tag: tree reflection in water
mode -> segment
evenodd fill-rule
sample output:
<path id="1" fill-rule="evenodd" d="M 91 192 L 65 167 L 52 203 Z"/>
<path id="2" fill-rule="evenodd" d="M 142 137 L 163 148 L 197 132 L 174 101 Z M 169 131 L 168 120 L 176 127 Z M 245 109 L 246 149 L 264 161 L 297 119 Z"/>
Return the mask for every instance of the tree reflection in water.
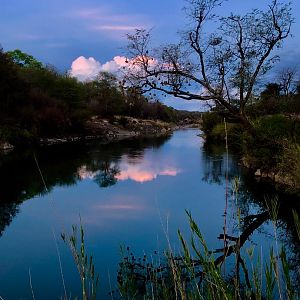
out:
<path id="1" fill-rule="evenodd" d="M 220 185 L 224 183 L 226 172 L 228 172 L 228 177 L 230 181 L 232 179 L 239 174 L 239 170 L 238 166 L 234 162 L 234 157 L 229 154 L 228 159 L 228 165 L 230 169 L 226 170 L 227 163 L 226 161 L 227 155 L 224 149 L 224 145 L 218 145 L 209 143 L 205 143 L 203 147 L 202 159 L 203 173 L 204 175 L 202 179 L 204 181 L 211 184 L 216 184 Z"/>
<path id="2" fill-rule="evenodd" d="M 213 265 L 226 267 L 229 256 L 232 259 L 226 274 L 230 280 L 231 275 L 236 284 L 240 285 L 242 280 L 251 291 L 252 289 L 253 272 L 249 271 L 249 263 L 241 253 L 246 253 L 247 241 L 251 241 L 255 232 L 263 230 L 264 225 L 273 222 L 276 226 L 272 240 L 278 239 L 276 243 L 283 245 L 288 258 L 288 262 L 292 272 L 294 285 L 297 291 L 300 281 L 299 274 L 300 252 L 299 238 L 296 231 L 293 216 L 293 209 L 299 212 L 298 198 L 277 192 L 272 186 L 259 183 L 249 177 L 238 165 L 234 157 L 229 154 L 227 170 L 227 155 L 223 146 L 205 144 L 203 149 L 202 162 L 204 176 L 202 180 L 211 184 L 216 184 L 225 186 L 228 179 L 229 194 L 228 199 L 228 208 L 224 215 L 225 220 L 224 224 L 231 228 L 220 228 L 220 235 L 215 238 L 224 242 L 222 248 L 212 250 L 208 253 L 214 256 Z M 137 259 L 128 249 L 120 264 L 118 280 L 120 286 L 129 292 L 127 284 L 129 283 L 134 287 L 131 291 L 144 296 L 149 286 L 155 287 L 155 291 L 162 291 L 168 282 L 168 292 L 172 293 L 177 289 L 175 284 L 183 284 L 184 288 L 196 281 L 200 285 L 207 274 L 204 270 L 204 253 L 200 254 L 201 244 L 197 247 L 193 246 L 193 242 L 186 241 L 180 236 L 183 246 L 182 253 L 174 253 L 170 248 L 166 258 L 155 257 L 156 253 L 149 260 L 146 256 Z M 176 272 L 180 274 L 178 279 L 171 280 Z M 263 259 L 270 259 L 268 251 Z M 191 231 L 197 236 L 193 230 L 195 225 L 191 225 Z M 260 267 L 264 268 L 265 264 L 262 261 Z M 195 255 L 191 256 L 192 248 Z M 277 212 L 275 217 L 273 209 Z M 190 223 L 192 218 L 189 214 Z M 276 234 L 282 232 L 281 236 Z"/>
<path id="3" fill-rule="evenodd" d="M 294 271 L 295 280 L 300 283 L 299 265 L 300 263 L 300 243 L 298 235 L 296 231 L 293 215 L 293 210 L 300 214 L 299 200 L 297 195 L 288 195 L 277 189 L 271 184 L 267 182 L 257 182 L 251 173 L 239 166 L 232 154 L 228 153 L 228 170 L 226 170 L 227 166 L 227 156 L 224 145 L 218 145 L 205 143 L 203 149 L 203 158 L 204 174 L 203 181 L 213 184 L 225 185 L 226 181 L 226 174 L 228 171 L 228 177 L 230 193 L 231 197 L 229 197 L 231 212 L 227 212 L 225 216 L 235 220 L 231 227 L 233 235 L 237 231 L 233 228 L 239 228 L 242 233 L 235 237 L 224 233 L 220 234 L 218 238 L 224 241 L 224 248 L 212 251 L 218 253 L 223 252 L 224 254 L 216 258 L 216 265 L 224 262 L 225 258 L 236 252 L 236 248 L 241 249 L 247 240 L 250 240 L 252 235 L 256 231 L 263 231 L 263 225 L 272 221 L 272 207 L 277 206 L 278 212 L 276 219 L 276 224 L 279 236 L 277 236 L 287 252 L 290 266 Z M 255 207 L 256 213 L 253 215 L 253 207 Z M 268 236 L 272 233 L 264 233 Z M 276 238 L 274 233 L 272 240 Z M 240 216 L 236 215 L 238 210 Z M 236 177 L 241 175 L 241 178 Z M 236 183 L 238 181 L 238 188 Z"/>
<path id="4" fill-rule="evenodd" d="M 126 140 L 114 143 L 106 144 L 102 144 L 96 141 L 88 143 L 77 143 L 75 148 L 73 144 L 65 144 L 24 151 L 14 151 L 6 155 L 0 156 L 0 180 L 1 184 L 0 195 L 0 237 L 5 229 L 10 223 L 18 212 L 18 208 L 21 203 L 38 195 L 44 195 L 51 191 L 55 186 L 67 186 L 74 185 L 79 181 L 90 175 L 95 182 L 102 188 L 108 187 L 117 183 L 119 171 L 118 165 L 123 155 L 125 155 L 133 161 L 138 157 L 142 158 L 147 147 L 158 148 L 164 144 L 171 136 L 163 136 L 155 138 L 143 138 L 131 140 Z M 34 158 L 35 153 L 41 170 L 47 186 L 47 191 L 41 179 Z"/>
<path id="5" fill-rule="evenodd" d="M 270 221 L 269 206 L 268 199 L 278 198 L 279 211 L 277 223 L 279 236 L 287 251 L 290 264 L 296 269 L 299 265 L 300 259 L 299 242 L 295 229 L 292 214 L 292 209 L 300 210 L 296 206 L 299 199 L 288 198 L 287 195 L 278 193 L 271 186 L 258 183 L 238 166 L 233 155 L 229 155 L 228 176 L 230 190 L 229 197 L 229 209 L 227 217 L 232 219 L 231 228 L 225 232 L 220 228 L 221 233 L 218 238 L 224 241 L 224 247 L 213 251 L 216 256 L 216 264 L 222 264 L 226 257 L 236 253 L 236 248 L 241 249 L 257 230 L 262 230 L 263 226 Z M 86 178 L 92 179 L 102 188 L 112 187 L 122 177 L 120 172 L 122 157 L 126 157 L 129 164 L 137 164 L 141 162 L 147 148 L 158 148 L 166 142 L 169 138 L 159 138 L 155 139 L 130 140 L 108 145 L 100 145 L 96 143 L 71 145 L 60 145 L 34 150 L 49 191 L 58 186 L 73 185 Z M 1 183 L 0 196 L 0 236 L 18 212 L 19 205 L 24 201 L 38 195 L 44 195 L 46 191 L 35 164 L 32 151 L 20 153 L 16 152 L 0 157 L 0 179 Z M 225 185 L 227 168 L 226 155 L 223 147 L 205 144 L 202 151 L 203 165 L 203 181 L 213 184 Z M 236 176 L 240 176 L 237 196 L 231 187 L 231 183 L 235 181 Z M 131 174 L 124 174 L 125 178 L 136 178 Z M 170 169 L 168 174 L 175 174 L 176 170 Z M 236 213 L 238 208 L 240 213 L 240 219 L 238 219 Z M 239 257 L 239 264 L 243 266 L 243 261 Z M 166 171 L 158 170 L 162 176 Z"/>
<path id="6" fill-rule="evenodd" d="M 101 187 L 103 188 L 111 186 L 117 183 L 117 179 L 118 180 L 116 176 L 120 173 L 118 166 L 114 165 L 111 166 L 109 162 L 107 162 L 107 161 L 103 163 L 101 168 L 99 170 L 94 179 L 97 184 Z"/>

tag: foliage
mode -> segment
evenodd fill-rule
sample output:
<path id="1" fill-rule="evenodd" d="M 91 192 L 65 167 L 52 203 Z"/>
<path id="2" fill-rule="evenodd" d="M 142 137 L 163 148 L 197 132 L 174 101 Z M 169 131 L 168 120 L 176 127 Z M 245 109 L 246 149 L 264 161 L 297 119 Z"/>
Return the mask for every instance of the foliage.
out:
<path id="1" fill-rule="evenodd" d="M 202 130 L 207 134 L 211 133 L 215 125 L 216 125 L 223 122 L 223 120 L 221 116 L 216 112 L 207 112 L 203 114 L 202 121 Z"/>
<path id="2" fill-rule="evenodd" d="M 189 112 L 180 112 L 168 107 L 157 101 L 150 101 L 135 88 L 125 88 L 114 75 L 102 71 L 95 80 L 90 82 L 80 82 L 66 74 L 62 74 L 53 67 L 43 65 L 30 55 L 17 50 L 11 51 L 6 53 L 0 50 L 0 117 L 1 139 L 8 141 L 16 145 L 35 142 L 42 137 L 64 136 L 73 134 L 80 135 L 85 133 L 87 120 L 93 115 L 97 115 L 101 117 L 111 118 L 115 115 L 128 116 L 149 119 L 158 119 L 169 122 L 176 122 L 189 116 Z"/>
<path id="3" fill-rule="evenodd" d="M 7 52 L 8 57 L 17 65 L 21 67 L 30 68 L 42 69 L 42 63 L 40 62 L 31 55 L 25 53 L 18 49 L 15 49 L 15 50 Z"/>
<path id="4" fill-rule="evenodd" d="M 292 140 L 295 134 L 296 126 L 299 127 L 299 122 L 294 121 L 284 116 L 285 115 L 277 114 L 279 115 L 274 115 L 257 118 L 254 122 L 254 126 L 257 134 L 260 138 L 271 140 L 275 142 L 285 137 Z"/>
<path id="5" fill-rule="evenodd" d="M 247 108 L 250 115 L 258 116 L 263 115 L 269 114 L 290 113 L 300 113 L 300 95 L 292 93 L 286 94 L 282 94 L 282 89 L 279 83 L 270 83 L 266 85 L 265 90 L 261 93 L 260 97 L 255 104 Z"/>
<path id="6" fill-rule="evenodd" d="M 281 88 L 279 84 L 275 83 L 271 83 L 267 84 L 265 89 L 261 94 L 261 100 L 263 101 L 268 99 L 271 98 L 275 97 L 275 98 L 280 96 Z"/>
<path id="7" fill-rule="evenodd" d="M 252 125 L 254 130 L 254 134 L 244 129 L 236 123 L 226 123 L 227 131 L 225 131 L 225 125 L 221 118 L 220 114 L 215 112 L 203 114 L 203 127 L 208 141 L 221 143 L 225 143 L 225 136 L 230 144 L 229 147 L 231 150 L 238 151 L 243 157 L 247 158 L 247 163 L 251 168 L 255 170 L 259 169 L 266 174 L 272 174 L 271 177 L 275 178 L 275 175 L 280 176 L 282 182 L 289 186 L 289 190 L 298 190 L 300 186 L 300 151 L 299 147 L 300 139 L 300 123 L 298 119 L 292 115 L 286 116 L 282 114 L 266 115 L 260 116 L 252 120 Z"/>
<path id="8" fill-rule="evenodd" d="M 282 149 L 283 147 L 282 155 L 279 160 L 278 165 L 278 167 L 282 175 L 289 176 L 289 179 L 293 185 L 292 188 L 300 188 L 300 145 L 298 144 L 291 143 L 287 140 L 283 140 L 285 141 L 282 141 Z"/>

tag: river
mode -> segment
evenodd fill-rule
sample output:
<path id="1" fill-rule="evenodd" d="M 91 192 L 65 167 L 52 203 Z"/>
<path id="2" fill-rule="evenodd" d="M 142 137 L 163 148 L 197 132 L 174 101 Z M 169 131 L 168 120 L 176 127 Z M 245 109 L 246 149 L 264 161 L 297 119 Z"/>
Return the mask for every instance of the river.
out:
<path id="1" fill-rule="evenodd" d="M 268 185 L 256 183 L 239 165 L 234 155 L 226 154 L 223 145 L 205 145 L 197 129 L 176 130 L 172 136 L 148 139 L 127 140 L 104 145 L 96 141 L 44 147 L 36 150 L 16 151 L 0 157 L 0 295 L 4 300 L 25 299 L 32 299 L 32 289 L 36 299 L 58 299 L 64 295 L 63 279 L 69 296 L 80 296 L 80 286 L 78 274 L 69 249 L 61 240 L 61 233 L 71 233 L 71 225 L 82 223 L 84 227 L 87 251 L 93 255 L 96 269 L 100 274 L 99 299 L 111 299 L 107 293 L 116 285 L 116 273 L 120 256 L 120 246 L 129 246 L 138 257 L 155 252 L 162 253 L 167 247 L 169 240 L 173 250 L 178 252 L 179 246 L 176 229 L 180 228 L 185 236 L 189 237 L 188 221 L 185 210 L 191 211 L 211 249 L 222 247 L 223 241 L 216 238 L 223 232 L 224 221 L 225 195 L 228 194 L 227 221 L 228 234 L 237 235 L 237 225 L 236 210 L 240 209 L 242 217 L 264 214 L 266 210 L 265 199 L 277 197 L 281 203 L 277 232 L 278 242 L 286 247 L 290 261 L 296 266 L 299 262 L 299 247 L 292 224 L 291 208 L 299 200 L 279 194 Z M 276 246 L 273 224 L 267 216 L 248 239 L 243 248 L 254 247 L 258 252 L 267 255 L 270 247 Z M 233 182 L 238 182 L 238 193 L 236 198 L 231 192 Z M 229 179 L 226 185 L 226 173 Z"/>

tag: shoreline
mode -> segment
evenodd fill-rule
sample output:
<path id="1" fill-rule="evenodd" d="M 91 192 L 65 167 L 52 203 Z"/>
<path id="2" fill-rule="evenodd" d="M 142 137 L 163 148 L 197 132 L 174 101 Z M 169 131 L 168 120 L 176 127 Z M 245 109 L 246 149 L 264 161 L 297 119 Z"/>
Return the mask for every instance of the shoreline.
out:
<path id="1" fill-rule="evenodd" d="M 126 139 L 144 137 L 157 137 L 171 134 L 173 131 L 186 128 L 199 128 L 201 124 L 192 122 L 188 124 L 180 125 L 173 123 L 168 123 L 158 120 L 139 119 L 130 117 L 115 117 L 113 122 L 108 119 L 95 116 L 87 121 L 83 132 L 79 134 L 72 134 L 65 136 L 43 137 L 38 139 L 35 144 L 42 147 L 47 146 L 93 140 L 102 140 L 103 143 L 107 143 L 119 141 Z M 17 147 L 6 141 L 0 141 L 0 155 L 8 153 L 12 151 Z"/>
<path id="2" fill-rule="evenodd" d="M 240 158 L 240 163 L 242 167 L 246 169 L 257 182 L 262 182 L 271 184 L 278 190 L 282 189 L 286 192 L 291 194 L 300 195 L 300 186 L 298 186 L 296 181 L 294 181 L 292 177 L 287 174 L 283 174 L 281 171 L 276 172 L 272 170 L 268 170 L 255 167 L 253 167 L 251 163 L 247 157 L 244 156 Z"/>

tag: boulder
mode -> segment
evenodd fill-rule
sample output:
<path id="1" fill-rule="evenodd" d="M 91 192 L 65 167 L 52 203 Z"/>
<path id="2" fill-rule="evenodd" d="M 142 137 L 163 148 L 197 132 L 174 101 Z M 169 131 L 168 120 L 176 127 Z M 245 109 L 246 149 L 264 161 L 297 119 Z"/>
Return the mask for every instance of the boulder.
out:
<path id="1" fill-rule="evenodd" d="M 246 157 L 243 157 L 241 160 L 243 166 L 247 168 L 251 168 L 251 165 Z"/>
<path id="2" fill-rule="evenodd" d="M 258 177 L 261 177 L 262 175 L 261 170 L 259 169 L 257 169 L 254 175 Z"/>
<path id="3" fill-rule="evenodd" d="M 162 134 L 166 134 L 167 130 L 164 128 L 162 128 L 161 132 Z"/>

